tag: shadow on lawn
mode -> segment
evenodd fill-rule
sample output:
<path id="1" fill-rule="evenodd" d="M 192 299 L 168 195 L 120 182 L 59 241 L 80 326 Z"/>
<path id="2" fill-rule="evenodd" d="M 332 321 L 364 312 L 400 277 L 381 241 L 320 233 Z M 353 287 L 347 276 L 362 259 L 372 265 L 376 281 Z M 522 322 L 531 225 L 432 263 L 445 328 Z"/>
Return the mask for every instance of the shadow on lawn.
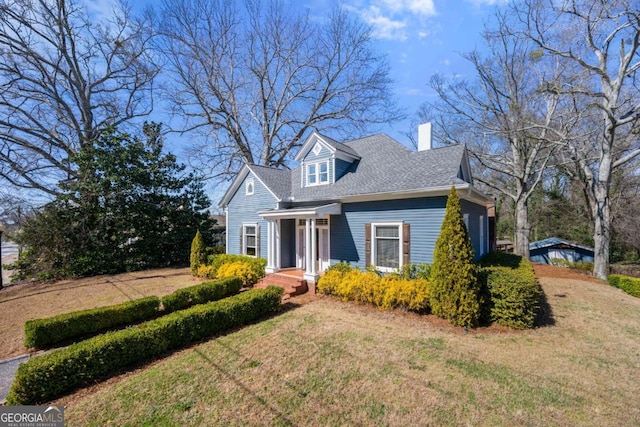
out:
<path id="1" fill-rule="evenodd" d="M 546 293 L 543 291 L 540 300 L 538 312 L 536 318 L 534 322 L 534 327 L 542 327 L 553 326 L 556 324 L 552 308 L 547 299 Z"/>
<path id="2" fill-rule="evenodd" d="M 194 352 L 200 356 L 206 363 L 219 372 L 219 374 L 233 383 L 245 393 L 250 396 L 260 404 L 267 409 L 286 425 L 293 426 L 294 424 L 288 416 L 273 405 L 269 403 L 269 397 L 263 397 L 256 391 L 250 388 L 237 376 L 228 371 L 225 366 L 217 363 L 198 348 L 194 348 Z"/>

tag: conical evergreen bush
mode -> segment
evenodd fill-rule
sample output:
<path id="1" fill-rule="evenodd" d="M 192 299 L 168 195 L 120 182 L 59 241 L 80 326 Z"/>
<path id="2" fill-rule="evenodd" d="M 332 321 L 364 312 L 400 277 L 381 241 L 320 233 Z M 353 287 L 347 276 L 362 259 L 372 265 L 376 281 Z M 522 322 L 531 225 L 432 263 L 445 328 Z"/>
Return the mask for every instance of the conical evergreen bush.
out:
<path id="1" fill-rule="evenodd" d="M 480 314 L 480 284 L 478 280 L 472 244 L 462 217 L 460 202 L 456 191 L 453 186 L 447 201 L 445 216 L 442 226 L 440 235 L 436 243 L 430 279 L 431 284 L 430 299 L 432 313 L 440 317 L 447 319 L 454 325 L 472 327 L 477 326 Z"/>
<path id="2" fill-rule="evenodd" d="M 199 266 L 205 264 L 206 264 L 206 248 L 204 240 L 199 230 L 197 232 L 193 240 L 192 239 L 190 258 L 190 265 L 193 276 L 196 274 Z"/>

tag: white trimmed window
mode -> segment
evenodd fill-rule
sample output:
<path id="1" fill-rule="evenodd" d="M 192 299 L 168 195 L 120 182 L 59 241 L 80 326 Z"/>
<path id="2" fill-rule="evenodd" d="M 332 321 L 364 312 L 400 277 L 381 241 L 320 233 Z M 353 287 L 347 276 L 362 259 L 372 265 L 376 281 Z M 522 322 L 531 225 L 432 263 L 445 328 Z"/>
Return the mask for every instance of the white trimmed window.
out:
<path id="1" fill-rule="evenodd" d="M 248 256 L 257 257 L 259 250 L 259 233 L 257 224 L 243 224 L 242 243 L 243 254 Z"/>
<path id="2" fill-rule="evenodd" d="M 245 184 L 245 194 L 248 195 L 253 195 L 255 190 L 255 186 L 254 181 L 253 179 L 248 179 Z"/>
<path id="3" fill-rule="evenodd" d="M 318 162 L 307 164 L 306 169 L 307 182 L 307 186 L 310 186 L 326 184 L 329 182 L 329 161 L 321 161 L 323 162 Z"/>
<path id="4" fill-rule="evenodd" d="M 402 231 L 403 230 L 402 223 L 371 223 L 371 244 L 372 264 L 378 269 L 382 271 L 394 271 L 402 267 L 402 244 L 403 240 Z"/>

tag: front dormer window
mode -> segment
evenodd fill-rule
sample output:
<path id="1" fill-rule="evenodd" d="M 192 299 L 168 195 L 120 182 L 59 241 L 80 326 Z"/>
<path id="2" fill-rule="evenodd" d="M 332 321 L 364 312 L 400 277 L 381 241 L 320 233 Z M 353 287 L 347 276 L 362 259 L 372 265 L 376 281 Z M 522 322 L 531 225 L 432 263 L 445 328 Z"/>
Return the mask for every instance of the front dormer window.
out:
<path id="1" fill-rule="evenodd" d="M 246 181 L 245 188 L 245 194 L 248 195 L 253 195 L 255 190 L 254 181 L 253 179 L 249 179 Z"/>
<path id="2" fill-rule="evenodd" d="M 321 162 L 312 163 L 308 164 L 306 168 L 307 178 L 307 185 L 310 186 L 325 184 L 329 182 L 329 161 L 325 161 Z"/>

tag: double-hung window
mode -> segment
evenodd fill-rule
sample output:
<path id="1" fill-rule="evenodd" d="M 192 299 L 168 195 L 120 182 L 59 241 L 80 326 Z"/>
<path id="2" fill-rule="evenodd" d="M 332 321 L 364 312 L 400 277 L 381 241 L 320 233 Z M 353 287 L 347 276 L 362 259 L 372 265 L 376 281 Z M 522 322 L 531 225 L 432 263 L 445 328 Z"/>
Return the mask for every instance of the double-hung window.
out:
<path id="1" fill-rule="evenodd" d="M 243 242 L 244 254 L 248 256 L 256 257 L 258 252 L 258 248 L 257 225 L 248 225 L 244 224 L 243 227 Z"/>
<path id="2" fill-rule="evenodd" d="M 382 271 L 392 271 L 402 267 L 402 223 L 383 223 L 375 224 L 372 224 L 372 264 Z"/>
<path id="3" fill-rule="evenodd" d="M 328 161 L 319 162 L 311 163 L 307 165 L 307 185 L 309 186 L 325 184 L 329 182 L 329 165 Z"/>

